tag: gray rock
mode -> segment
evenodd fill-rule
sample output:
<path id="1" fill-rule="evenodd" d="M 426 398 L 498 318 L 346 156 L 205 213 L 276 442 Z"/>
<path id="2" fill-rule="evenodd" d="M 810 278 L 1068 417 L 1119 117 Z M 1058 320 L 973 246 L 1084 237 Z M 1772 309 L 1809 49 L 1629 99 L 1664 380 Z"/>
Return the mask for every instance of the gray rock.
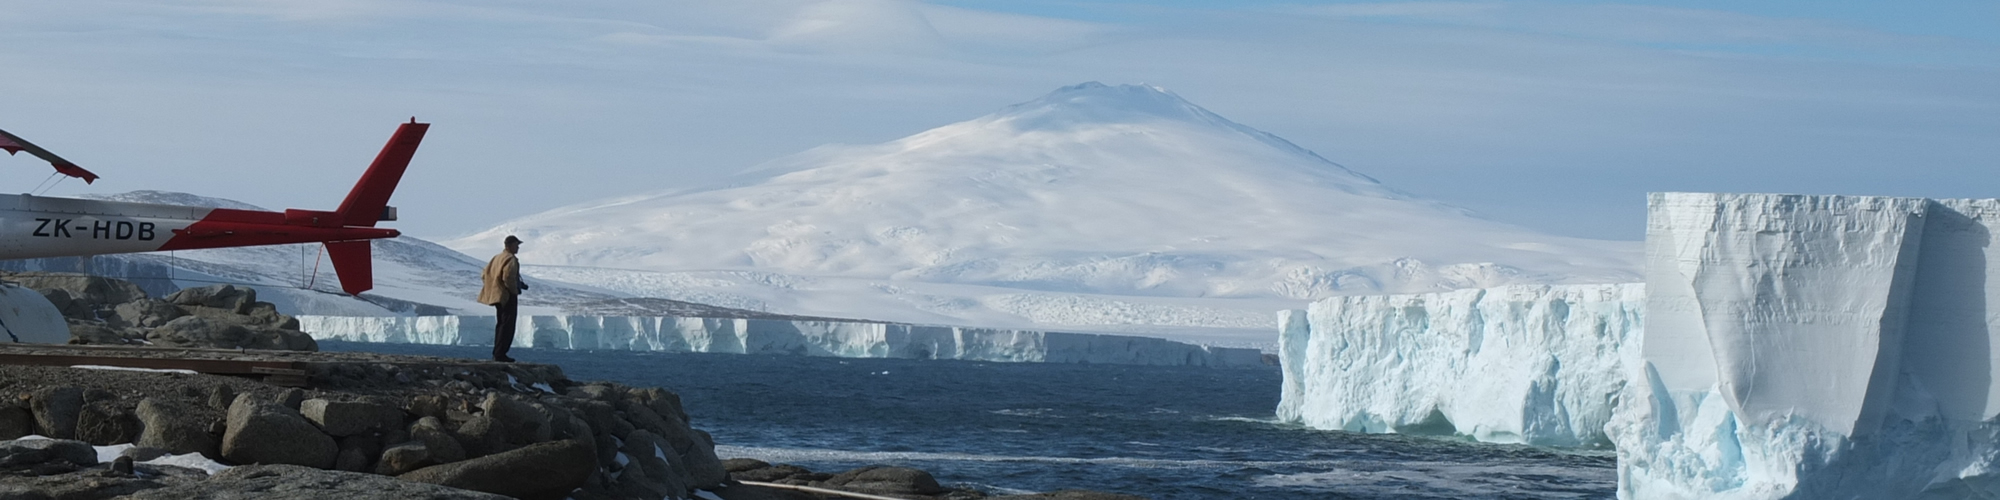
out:
<path id="1" fill-rule="evenodd" d="M 335 469 L 354 472 L 367 472 L 371 470 L 375 458 L 379 456 L 382 450 L 381 438 L 370 435 L 355 435 L 342 438 L 339 442 L 340 451 L 336 459 Z"/>
<path id="2" fill-rule="evenodd" d="M 119 457 L 125 457 L 135 461 L 148 461 L 175 453 L 169 450 L 158 448 L 142 446 L 135 446 L 120 453 Z"/>
<path id="3" fill-rule="evenodd" d="M 306 395 L 303 390 L 296 388 L 288 388 L 279 393 L 274 402 L 294 410 L 299 410 L 302 404 L 306 399 Z"/>
<path id="4" fill-rule="evenodd" d="M 82 320 L 74 318 L 67 318 L 68 326 L 71 338 L 67 343 L 81 345 L 122 345 L 131 343 L 128 339 L 126 331 L 103 322 L 90 320 Z"/>
<path id="5" fill-rule="evenodd" d="M 320 470 L 288 465 L 257 465 L 232 468 L 206 480 L 139 492 L 128 497 L 133 500 L 391 500 L 413 499 L 434 500 L 506 500 L 505 497 L 430 484 L 415 483 L 372 474 Z"/>
<path id="6" fill-rule="evenodd" d="M 453 437 L 441 421 L 433 417 L 424 417 L 413 424 L 409 430 L 412 439 L 423 443 L 429 450 L 433 459 L 440 463 L 447 463 L 460 461 L 466 458 L 465 452 L 457 439 Z"/>
<path id="7" fill-rule="evenodd" d="M 0 440 L 10 440 L 35 433 L 35 422 L 34 415 L 28 408 L 8 405 L 0 405 Z"/>
<path id="8" fill-rule="evenodd" d="M 771 467 L 772 465 L 766 462 L 760 460 L 744 458 L 723 459 L 722 464 L 725 470 L 730 473 L 734 473 L 760 469 Z"/>
<path id="9" fill-rule="evenodd" d="M 280 405 L 260 402 L 248 393 L 240 396 L 231 404 L 226 421 L 226 430 L 221 445 L 221 453 L 225 459 L 241 464 L 292 464 L 324 469 L 333 467 L 338 451 L 337 443 L 294 410 Z"/>
<path id="10" fill-rule="evenodd" d="M 410 441 L 391 446 L 384 450 L 375 468 L 375 474 L 392 476 L 398 475 L 441 463 L 421 441 Z"/>
<path id="11" fill-rule="evenodd" d="M 548 415 L 538 410 L 532 405 L 514 398 L 491 392 L 480 405 L 484 415 L 495 420 L 499 424 L 510 443 L 519 444 L 527 444 L 548 441 L 552 436 L 552 430 Z"/>
<path id="12" fill-rule="evenodd" d="M 330 435 L 338 437 L 381 431 L 392 427 L 401 425 L 403 412 L 397 408 L 370 402 L 348 401 L 333 401 L 325 399 L 310 399 L 302 402 L 300 408 L 301 413 L 309 420 L 320 426 L 323 431 Z"/>
<path id="13" fill-rule="evenodd" d="M 57 289 L 38 290 L 66 319 L 95 320 L 94 313 L 91 309 L 89 304 L 73 300 L 71 294 L 65 290 Z"/>
<path id="14" fill-rule="evenodd" d="M 44 436 L 59 439 L 71 439 L 75 437 L 76 425 L 84 403 L 84 390 L 72 387 L 52 387 L 36 390 L 31 397 L 31 407 L 39 432 Z"/>
<path id="15" fill-rule="evenodd" d="M 561 499 L 584 484 L 596 471 L 596 463 L 586 446 L 576 441 L 565 440 L 536 444 L 506 452 L 464 461 L 428 467 L 397 476 L 401 480 L 427 483 L 499 494 L 526 500 Z"/>
<path id="16" fill-rule="evenodd" d="M 911 468 L 884 466 L 868 466 L 840 473 L 825 481 L 826 487 L 864 493 L 887 495 L 930 495 L 948 492 L 927 472 Z"/>
<path id="17" fill-rule="evenodd" d="M 94 311 L 97 306 L 110 306 L 147 298 L 146 293 L 135 284 L 117 279 L 74 273 L 29 272 L 11 275 L 8 279 L 28 288 L 42 292 L 45 297 L 52 295 L 51 290 L 62 290 L 74 307 L 82 307 L 93 312 L 86 316 L 71 316 L 66 312 L 66 316 L 82 319 L 96 319 Z"/>
<path id="18" fill-rule="evenodd" d="M 89 466 L 98 464 L 96 450 L 87 443 L 81 441 L 61 439 L 36 439 L 34 440 L 15 440 L 0 442 L 0 470 L 15 468 L 59 460 L 78 466 Z"/>
<path id="19" fill-rule="evenodd" d="M 183 289 L 167 296 L 164 301 L 181 306 L 197 306 L 228 310 L 238 314 L 247 313 L 251 305 L 256 302 L 256 291 L 251 288 L 240 288 L 226 284 L 218 284 L 203 287 Z"/>
<path id="20" fill-rule="evenodd" d="M 641 474 L 620 482 L 636 482 L 647 491 L 647 496 L 658 496 L 670 494 L 678 496 L 688 489 L 690 477 L 683 468 L 676 467 L 664 457 L 676 456 L 662 439 L 645 430 L 639 430 L 633 432 L 625 442 L 622 451 L 630 460 L 625 469 L 624 475 Z"/>
<path id="21" fill-rule="evenodd" d="M 172 320 L 188 315 L 185 311 L 164 300 L 154 299 L 144 299 L 118 305 L 114 309 L 113 318 L 106 319 L 119 326 L 153 328 L 161 326 Z"/>
<path id="22" fill-rule="evenodd" d="M 496 421 L 483 415 L 476 415 L 460 423 L 453 435 L 463 447 L 467 458 L 475 458 L 507 450 L 505 437 Z"/>
<path id="23" fill-rule="evenodd" d="M 221 454 L 214 436 L 208 432 L 210 421 L 202 416 L 206 413 L 178 404 L 147 398 L 139 403 L 135 413 L 143 428 L 136 442 L 137 446 L 163 449 L 176 454 L 198 453 L 211 458 L 220 458 Z"/>
<path id="24" fill-rule="evenodd" d="M 713 437 L 704 431 L 694 430 L 694 434 L 699 441 L 696 445 L 682 455 L 682 466 L 687 470 L 690 477 L 690 486 L 698 488 L 715 487 L 728 479 L 728 473 L 721 460 L 714 452 Z"/>
<path id="25" fill-rule="evenodd" d="M 132 443 L 139 437 L 142 429 L 139 419 L 115 401 L 101 401 L 85 405 L 79 415 L 76 431 L 76 439 L 88 442 L 95 445 L 106 445 Z"/>
<path id="26" fill-rule="evenodd" d="M 195 316 L 180 317 L 148 332 L 147 339 L 156 345 L 170 347 L 235 349 L 246 347 L 250 342 L 250 331 L 242 326 Z"/>
<path id="27" fill-rule="evenodd" d="M 228 386 L 219 384 L 211 387 L 208 393 L 207 400 L 208 406 L 214 409 L 219 410 L 226 411 L 236 398 L 234 391 Z"/>

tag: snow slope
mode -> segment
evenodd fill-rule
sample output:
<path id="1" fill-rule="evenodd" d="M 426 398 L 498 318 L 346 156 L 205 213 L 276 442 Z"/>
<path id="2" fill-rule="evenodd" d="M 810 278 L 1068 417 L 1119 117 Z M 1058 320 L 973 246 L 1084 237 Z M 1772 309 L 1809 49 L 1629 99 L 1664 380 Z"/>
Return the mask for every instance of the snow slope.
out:
<path id="1" fill-rule="evenodd" d="M 1229 121 L 1158 87 L 1089 83 L 1065 88 L 995 113 L 878 145 L 822 147 L 752 168 L 725 185 L 673 190 L 568 207 L 516 219 L 445 245 L 468 252 L 488 248 L 510 233 L 525 238 L 524 263 L 587 269 L 560 272 L 538 267 L 535 274 L 632 293 L 688 298 L 721 296 L 764 303 L 779 312 L 982 326 L 1146 329 L 1153 325 L 1045 312 L 1081 301 L 1175 312 L 1148 316 L 1212 316 L 1162 327 L 1235 329 L 1268 338 L 1268 311 L 1334 295 L 1420 292 L 1521 283 L 1635 282 L 1640 254 L 1636 244 L 1555 237 L 1479 218 L 1455 208 L 1403 194 L 1275 136 Z M 772 281 L 848 282 L 821 290 L 790 287 Z M 653 273 L 645 284 L 621 276 L 624 269 Z M 1249 313 L 1262 318 L 1249 325 L 1235 320 Z"/>

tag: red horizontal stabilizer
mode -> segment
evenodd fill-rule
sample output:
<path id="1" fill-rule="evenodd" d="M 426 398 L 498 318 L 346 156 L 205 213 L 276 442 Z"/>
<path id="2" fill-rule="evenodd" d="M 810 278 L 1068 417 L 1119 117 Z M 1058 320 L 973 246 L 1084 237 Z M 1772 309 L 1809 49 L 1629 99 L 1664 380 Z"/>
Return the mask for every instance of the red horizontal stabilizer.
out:
<path id="1" fill-rule="evenodd" d="M 11 155 L 22 151 L 26 151 L 43 160 L 50 162 L 57 172 L 73 177 L 80 178 L 92 184 L 99 176 L 74 164 L 13 134 L 0 130 L 0 150 L 5 150 Z"/>
<path id="2" fill-rule="evenodd" d="M 402 124 L 336 211 L 344 218 L 344 224 L 348 226 L 374 226 L 383 216 L 388 202 L 418 147 L 429 125 L 425 123 L 418 123 L 413 120 L 409 123 Z"/>
<path id="3" fill-rule="evenodd" d="M 356 296 L 373 288 L 371 249 L 371 241 L 363 240 L 325 242 L 328 256 L 342 285 L 343 291 Z"/>

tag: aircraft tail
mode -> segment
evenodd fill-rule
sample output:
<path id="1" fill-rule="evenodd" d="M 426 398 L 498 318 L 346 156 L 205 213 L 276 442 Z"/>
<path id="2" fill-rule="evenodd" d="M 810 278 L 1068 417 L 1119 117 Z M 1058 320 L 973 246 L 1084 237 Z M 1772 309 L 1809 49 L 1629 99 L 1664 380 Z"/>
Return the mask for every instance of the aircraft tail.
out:
<path id="1" fill-rule="evenodd" d="M 351 295 L 357 295 L 373 288 L 371 244 L 370 240 L 349 240 L 324 243 L 328 255 L 344 291 Z"/>
<path id="2" fill-rule="evenodd" d="M 395 219 L 389 211 L 387 203 L 427 131 L 429 124 L 416 122 L 414 118 L 408 123 L 402 124 L 394 134 L 336 211 L 343 225 L 373 227 L 378 221 Z M 361 249 L 366 250 L 365 241 Z"/>

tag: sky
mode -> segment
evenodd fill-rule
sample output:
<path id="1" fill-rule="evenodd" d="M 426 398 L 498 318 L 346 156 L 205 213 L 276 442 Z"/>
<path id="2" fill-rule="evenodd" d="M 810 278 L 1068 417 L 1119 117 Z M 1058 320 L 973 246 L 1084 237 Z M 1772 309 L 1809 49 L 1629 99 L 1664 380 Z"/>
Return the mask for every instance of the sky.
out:
<path id="1" fill-rule="evenodd" d="M 1888 1 L 1386 2 L 991 0 L 688 0 L 672 1 L 199 0 L 178 2 L 0 0 L 0 126 L 104 176 L 92 186 L 73 179 L 47 186 L 49 168 L 27 156 L 0 157 L 0 191 L 66 195 L 156 189 L 228 198 L 272 208 L 333 208 L 400 122 L 414 118 L 435 124 L 394 199 L 405 233 L 436 240 L 473 233 L 512 218 L 591 200 L 706 184 L 766 161 L 821 145 L 883 142 L 985 114 L 1081 81 L 1159 85 L 1234 121 L 1275 134 L 1403 191 L 1467 208 L 1489 218 L 1568 236 L 1628 240 L 1643 238 L 1645 193 L 1658 190 L 2000 198 L 2000 3 L 1986 0 Z"/>

